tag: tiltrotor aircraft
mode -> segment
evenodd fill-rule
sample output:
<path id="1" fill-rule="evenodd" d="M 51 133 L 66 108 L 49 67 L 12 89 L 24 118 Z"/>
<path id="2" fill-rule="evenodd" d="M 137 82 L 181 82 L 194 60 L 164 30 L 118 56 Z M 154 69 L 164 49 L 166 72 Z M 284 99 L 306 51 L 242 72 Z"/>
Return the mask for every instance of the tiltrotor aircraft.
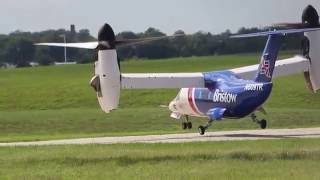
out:
<path id="1" fill-rule="evenodd" d="M 203 126 L 199 126 L 199 133 L 203 135 L 212 122 L 224 119 L 224 118 L 237 119 L 249 116 L 264 129 L 267 125 L 267 121 L 263 119 L 258 119 L 254 112 L 259 111 L 264 112 L 263 105 L 269 97 L 272 90 L 272 78 L 297 73 L 304 73 L 306 81 L 314 93 L 320 88 L 320 45 L 320 34 L 319 17 L 316 11 L 312 6 L 308 6 L 303 13 L 303 23 L 279 24 L 279 26 L 289 27 L 289 29 L 279 30 L 232 36 L 236 38 L 266 36 L 267 40 L 265 47 L 260 60 L 260 64 L 233 69 L 209 72 L 189 73 L 147 73 L 127 74 L 121 73 L 117 55 L 116 47 L 120 46 L 146 42 L 171 37 L 161 37 L 142 39 L 116 40 L 113 29 L 106 23 L 99 32 L 98 42 L 78 43 L 41 43 L 36 45 L 57 46 L 79 48 L 94 49 L 98 49 L 98 60 L 95 64 L 95 76 L 91 79 L 91 84 L 95 89 L 99 103 L 103 111 L 107 113 L 117 108 L 118 106 L 121 89 L 143 89 L 166 88 L 181 88 L 180 93 L 169 103 L 169 108 L 172 112 L 171 117 L 177 119 L 184 117 L 183 128 L 192 128 L 192 124 L 189 121 L 189 116 L 203 117 L 208 119 L 208 123 Z M 285 35 L 291 33 L 304 33 L 306 39 L 304 43 L 304 55 L 281 60 L 277 60 L 278 53 Z"/>

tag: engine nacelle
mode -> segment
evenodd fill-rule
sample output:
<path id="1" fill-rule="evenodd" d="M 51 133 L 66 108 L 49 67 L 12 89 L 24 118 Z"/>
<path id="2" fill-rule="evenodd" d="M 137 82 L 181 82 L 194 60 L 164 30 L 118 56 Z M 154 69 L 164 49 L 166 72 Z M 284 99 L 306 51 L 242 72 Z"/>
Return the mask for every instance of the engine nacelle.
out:
<path id="1" fill-rule="evenodd" d="M 320 70 L 319 72 L 320 65 L 320 50 L 319 52 L 320 44 L 320 33 L 319 31 L 315 31 L 313 32 L 306 32 L 304 36 L 308 39 L 307 40 L 303 42 L 303 55 L 310 60 L 310 67 L 309 72 L 305 72 L 305 77 L 308 84 L 312 91 L 315 92 L 320 89 Z M 319 20 L 319 16 L 317 11 L 313 6 L 309 5 L 304 9 L 302 16 L 302 22 L 303 24 L 307 24 L 307 27 L 311 28 L 315 28 L 320 26 Z"/>
<path id="2" fill-rule="evenodd" d="M 309 32 L 305 33 L 305 35 L 308 39 L 309 53 L 306 55 L 309 60 L 310 58 L 310 69 L 306 77 L 307 82 L 308 82 L 312 89 L 314 93 L 315 92 L 320 89 L 320 50 L 319 52 L 320 44 L 320 32 L 318 31 L 314 31 L 316 32 Z"/>
<path id="3" fill-rule="evenodd" d="M 120 95 L 121 82 L 120 81 L 120 72 L 117 59 L 117 54 L 115 48 L 110 50 L 99 50 L 98 55 L 98 60 L 95 64 L 95 75 L 92 79 L 90 83 L 97 93 L 97 97 L 101 108 L 104 112 L 108 113 L 112 110 L 117 109 L 119 103 Z"/>

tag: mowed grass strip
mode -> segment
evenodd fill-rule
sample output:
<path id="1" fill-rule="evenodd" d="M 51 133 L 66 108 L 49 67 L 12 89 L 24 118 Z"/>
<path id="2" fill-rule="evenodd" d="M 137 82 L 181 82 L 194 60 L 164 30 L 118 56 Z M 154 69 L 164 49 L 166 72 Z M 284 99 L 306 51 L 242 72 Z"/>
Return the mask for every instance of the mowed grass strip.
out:
<path id="1" fill-rule="evenodd" d="M 34 147 L 17 147 L 0 148 L 0 179 L 48 179 L 289 179 L 319 179 L 320 175 L 319 171 L 320 149 L 319 139 L 286 139 L 281 140 L 242 141 L 230 142 L 212 142 L 168 144 L 134 144 L 100 145 L 56 146 Z"/>
<path id="2" fill-rule="evenodd" d="M 0 142 L 27 141 L 78 138 L 87 137 L 143 135 L 154 134 L 187 133 L 197 133 L 197 127 L 206 123 L 206 118 L 192 118 L 194 128 L 191 130 L 182 130 L 181 125 L 181 121 L 171 119 L 169 111 L 164 108 L 124 108 L 107 115 L 102 112 L 98 109 L 79 109 L 47 110 L 36 110 L 9 112 L 1 112 L 0 130 Z M 320 110 L 310 109 L 287 109 L 267 108 L 269 115 L 265 116 L 259 112 L 259 118 L 266 118 L 268 121 L 268 128 L 296 128 L 319 127 L 319 120 Z M 259 125 L 255 123 L 249 118 L 245 118 L 237 120 L 231 120 L 227 119 L 218 122 L 214 122 L 208 131 L 238 130 L 247 129 L 259 129 Z"/>

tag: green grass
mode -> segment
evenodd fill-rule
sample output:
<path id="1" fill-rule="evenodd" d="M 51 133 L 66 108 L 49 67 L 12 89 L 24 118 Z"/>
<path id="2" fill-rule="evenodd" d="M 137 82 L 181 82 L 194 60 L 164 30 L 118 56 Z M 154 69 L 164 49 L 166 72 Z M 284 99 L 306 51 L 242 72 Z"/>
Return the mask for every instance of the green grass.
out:
<path id="1" fill-rule="evenodd" d="M 108 136 L 138 135 L 155 134 L 182 133 L 191 132 L 196 133 L 198 129 L 188 130 L 181 130 L 180 121 L 174 120 L 169 118 L 169 113 L 166 109 L 160 108 L 124 108 L 107 115 L 102 112 L 98 109 L 78 109 L 48 110 L 40 110 L 9 112 L 2 112 L 0 124 L 0 142 L 23 141 L 74 138 L 85 137 Z M 259 115 L 268 119 L 268 123 L 269 128 L 292 128 L 315 127 L 319 127 L 319 110 L 311 109 L 283 109 L 269 108 L 269 116 Z M 256 124 L 252 122 L 250 117 L 238 120 L 227 120 L 214 123 L 209 131 L 233 130 L 248 129 L 256 129 L 260 127 Z M 198 126 L 205 123 L 205 119 L 192 118 L 194 127 Z"/>
<path id="2" fill-rule="evenodd" d="M 84 145 L 29 147 L 0 147 L 0 179 L 290 179 L 320 179 L 319 167 L 320 151 L 319 139 L 290 139 L 274 140 L 231 142 L 219 142 L 164 144 L 128 144 L 106 145 Z M 71 65 L 69 66 L 45 67 L 0 70 L 0 142 L 25 141 L 103 136 L 158 134 L 190 132 L 181 130 L 179 121 L 170 119 L 168 110 L 159 106 L 168 104 L 174 97 L 179 90 L 126 90 L 122 92 L 120 109 L 110 114 L 105 114 L 100 110 L 96 101 L 95 94 L 88 84 L 93 69 L 93 65 Z M 267 118 L 269 123 L 269 128 L 287 128 L 320 127 L 320 95 L 310 93 L 305 87 L 303 75 L 295 75 L 275 80 L 272 96 L 266 104 L 267 116 L 260 115 Z M 183 72 L 206 71 L 230 68 L 253 64 L 259 59 L 257 55 L 238 55 L 231 56 L 196 57 L 183 59 L 158 60 L 154 61 L 134 60 L 122 63 L 123 72 Z M 259 127 L 247 118 L 239 120 L 228 120 L 215 123 L 210 130 L 215 131 L 224 130 L 255 129 Z M 205 122 L 205 119 L 195 118 L 193 122 L 195 127 Z"/>
<path id="3" fill-rule="evenodd" d="M 110 114 L 105 114 L 100 110 L 96 100 L 95 94 L 87 83 L 92 75 L 93 65 L 67 65 L 69 66 L 43 67 L 0 70 L 0 141 L 22 141 L 68 138 L 94 136 L 106 136 L 152 134 L 187 132 L 180 130 L 180 122 L 169 119 L 169 111 L 165 108 L 160 108 L 160 105 L 167 105 L 175 96 L 178 90 L 168 90 L 164 89 L 156 90 L 125 90 L 121 92 L 120 109 Z M 307 90 L 302 74 L 288 77 L 283 77 L 275 80 L 272 95 L 266 105 L 266 109 L 270 114 L 266 117 L 269 121 L 269 128 L 284 128 L 311 127 L 320 126 L 320 94 L 312 94 Z M 247 55 L 214 56 L 206 57 L 178 58 L 166 60 L 154 60 L 150 61 L 140 60 L 133 60 L 122 63 L 123 72 L 182 72 L 207 71 L 232 68 L 256 63 L 259 57 L 255 55 Z M 210 130 L 253 129 L 258 127 L 248 119 L 241 120 L 229 120 L 216 123 Z M 204 123 L 204 119 L 195 119 L 194 126 Z"/>
<path id="4" fill-rule="evenodd" d="M 319 179 L 320 175 L 319 171 L 320 149 L 319 139 L 288 139 L 284 140 L 243 141 L 229 142 L 215 142 L 168 144 L 129 144 L 107 145 L 88 145 L 29 147 L 17 147 L 0 148 L 0 178 L 3 179 Z"/>
<path id="5" fill-rule="evenodd" d="M 17 69 L 0 70 L 0 111 L 5 110 L 47 109 L 78 108 L 78 107 L 95 108 L 97 107 L 94 91 L 87 85 L 93 73 L 93 65 L 70 65 L 68 66 L 44 67 Z M 229 67 L 235 67 L 256 62 L 256 57 L 252 56 L 245 56 L 235 61 L 238 56 L 215 56 L 217 57 L 181 58 L 166 60 L 156 60 L 150 61 L 136 60 L 128 61 L 122 64 L 122 68 L 123 72 L 180 72 L 207 71 L 221 69 L 225 69 Z M 124 91 L 122 96 L 121 103 L 121 107 L 134 107 L 144 105 L 148 105 L 159 104 L 159 100 L 161 99 L 160 103 L 168 104 L 169 96 L 171 100 L 178 90 L 161 90 L 144 91 Z"/>

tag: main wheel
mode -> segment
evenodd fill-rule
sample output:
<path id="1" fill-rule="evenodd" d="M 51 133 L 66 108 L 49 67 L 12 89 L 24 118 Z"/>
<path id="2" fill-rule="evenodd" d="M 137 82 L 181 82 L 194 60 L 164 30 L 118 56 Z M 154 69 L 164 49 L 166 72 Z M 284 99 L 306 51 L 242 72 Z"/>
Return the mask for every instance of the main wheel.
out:
<path id="1" fill-rule="evenodd" d="M 187 128 L 190 129 L 192 129 L 192 123 L 190 122 L 187 123 Z"/>
<path id="2" fill-rule="evenodd" d="M 182 124 L 182 129 L 184 130 L 188 128 L 188 124 L 184 122 Z"/>
<path id="3" fill-rule="evenodd" d="M 261 129 L 266 129 L 267 125 L 267 121 L 264 119 L 263 118 L 260 122 L 260 125 Z"/>
<path id="4" fill-rule="evenodd" d="M 200 135 L 204 135 L 205 133 L 205 127 L 201 126 L 199 126 L 198 129 Z"/>

